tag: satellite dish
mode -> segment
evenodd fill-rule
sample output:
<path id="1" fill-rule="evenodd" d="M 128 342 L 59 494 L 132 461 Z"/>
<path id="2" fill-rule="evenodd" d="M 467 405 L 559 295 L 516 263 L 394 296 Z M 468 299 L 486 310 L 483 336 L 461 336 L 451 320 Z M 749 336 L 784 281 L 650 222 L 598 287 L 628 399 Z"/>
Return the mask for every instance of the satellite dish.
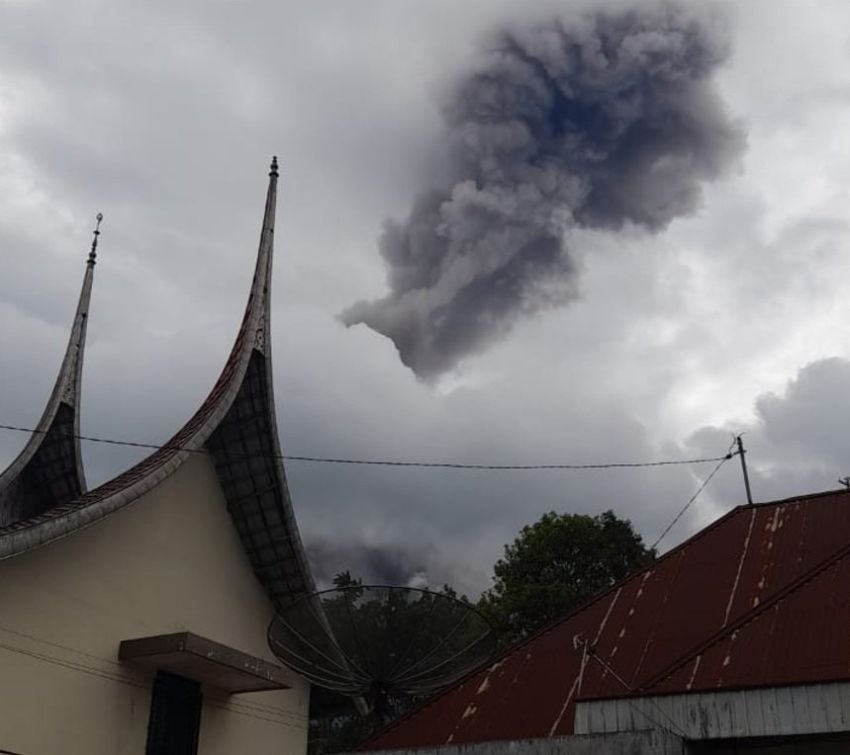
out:
<path id="1" fill-rule="evenodd" d="M 355 585 L 313 593 L 291 605 L 273 619 L 268 632 L 269 647 L 281 661 L 316 685 L 351 697 L 366 699 L 375 715 L 382 716 L 410 700 L 430 694 L 456 681 L 491 657 L 496 647 L 496 637 L 488 621 L 469 604 L 445 594 L 415 588 Z"/>

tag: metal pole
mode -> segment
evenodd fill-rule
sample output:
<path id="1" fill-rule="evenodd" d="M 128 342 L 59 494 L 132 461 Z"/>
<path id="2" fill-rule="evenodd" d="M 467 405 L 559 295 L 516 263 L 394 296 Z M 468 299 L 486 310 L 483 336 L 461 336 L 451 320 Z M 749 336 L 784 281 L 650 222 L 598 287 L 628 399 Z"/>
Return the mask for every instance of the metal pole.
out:
<path id="1" fill-rule="evenodd" d="M 737 435 L 737 442 L 738 452 L 740 459 L 747 499 L 749 505 L 753 504 L 750 484 L 745 456 L 746 452 L 744 448 L 741 435 Z"/>

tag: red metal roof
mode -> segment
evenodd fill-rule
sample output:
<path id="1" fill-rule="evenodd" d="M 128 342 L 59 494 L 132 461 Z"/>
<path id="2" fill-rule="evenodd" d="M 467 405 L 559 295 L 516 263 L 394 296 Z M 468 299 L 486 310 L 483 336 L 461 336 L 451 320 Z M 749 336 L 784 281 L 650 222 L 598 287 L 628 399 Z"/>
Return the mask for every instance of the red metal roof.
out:
<path id="1" fill-rule="evenodd" d="M 839 491 L 737 508 L 656 561 L 505 654 L 498 661 L 433 699 L 372 740 L 364 749 L 384 749 L 572 734 L 575 700 L 678 691 L 694 688 L 757 686 L 850 678 L 850 602 L 843 589 L 850 576 L 850 491 Z M 630 686 L 626 688 L 601 664 L 589 658 L 581 675 L 583 639 L 593 644 L 594 653 Z"/>
<path id="2" fill-rule="evenodd" d="M 847 679 L 850 674 L 850 644 L 847 639 L 850 625 L 850 544 L 803 576 L 712 638 L 645 686 L 643 693 L 660 694 L 693 690 L 698 691 L 807 683 L 820 683 Z"/>

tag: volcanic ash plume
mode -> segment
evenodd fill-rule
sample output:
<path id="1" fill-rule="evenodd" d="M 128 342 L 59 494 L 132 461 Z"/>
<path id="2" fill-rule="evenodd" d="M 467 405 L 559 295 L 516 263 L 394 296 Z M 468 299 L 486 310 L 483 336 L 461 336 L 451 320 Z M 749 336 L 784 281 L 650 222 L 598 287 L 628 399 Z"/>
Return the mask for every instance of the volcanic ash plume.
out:
<path id="1" fill-rule="evenodd" d="M 449 176 L 443 185 L 418 195 L 406 222 L 387 222 L 379 246 L 388 269 L 389 294 L 383 299 L 355 304 L 341 315 L 347 325 L 363 323 L 393 340 L 403 362 L 423 378 L 433 378 L 507 333 L 517 318 L 568 302 L 576 296 L 576 264 L 564 241 L 571 228 L 619 230 L 629 223 L 655 233 L 698 206 L 702 182 L 717 177 L 738 155 L 743 139 L 712 86 L 711 76 L 726 56 L 726 44 L 716 28 L 690 12 L 667 4 L 625 12 L 599 13 L 537 27 L 502 31 L 485 55 L 482 65 L 458 82 L 444 108 Z"/>

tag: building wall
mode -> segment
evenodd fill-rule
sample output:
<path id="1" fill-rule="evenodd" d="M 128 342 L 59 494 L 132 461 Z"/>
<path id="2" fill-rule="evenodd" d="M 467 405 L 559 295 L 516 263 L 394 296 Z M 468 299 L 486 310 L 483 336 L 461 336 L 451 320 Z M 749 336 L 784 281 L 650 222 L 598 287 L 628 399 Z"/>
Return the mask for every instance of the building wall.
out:
<path id="1" fill-rule="evenodd" d="M 604 734 L 660 727 L 669 728 L 692 740 L 728 739 L 850 733 L 850 682 L 835 682 L 739 690 L 723 690 L 604 700 L 579 701 L 575 715 L 575 732 L 583 734 Z"/>
<path id="2" fill-rule="evenodd" d="M 266 630 L 273 613 L 271 605 L 255 577 L 232 524 L 210 460 L 199 454 L 191 458 L 171 477 L 141 499 L 98 524 L 42 548 L 0 563 L 0 748 L 26 755 L 144 755 L 153 674 L 136 670 L 116 661 L 120 640 L 187 630 L 276 663 L 266 644 Z M 309 686 L 293 676 L 293 690 L 229 696 L 205 689 L 199 755 L 295 755 L 306 751 Z"/>

